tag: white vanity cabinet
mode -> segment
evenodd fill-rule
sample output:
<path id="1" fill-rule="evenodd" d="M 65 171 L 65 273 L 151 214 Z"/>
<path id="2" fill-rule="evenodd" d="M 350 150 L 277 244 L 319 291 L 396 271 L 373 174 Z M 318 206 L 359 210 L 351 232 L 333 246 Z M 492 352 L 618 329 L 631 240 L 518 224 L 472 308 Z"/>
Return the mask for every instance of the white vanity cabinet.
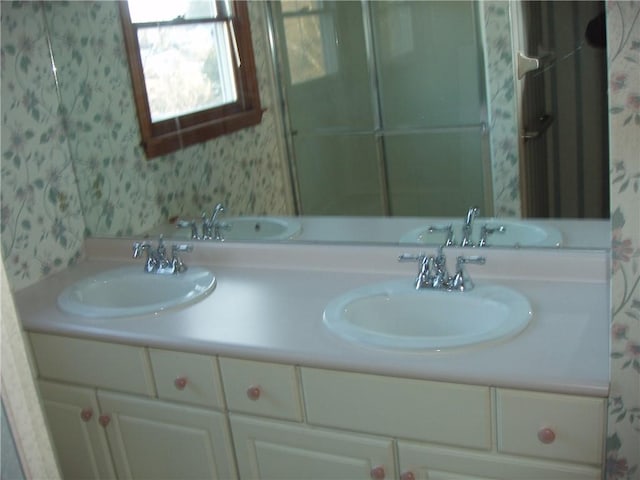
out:
<path id="1" fill-rule="evenodd" d="M 225 413 L 212 409 L 225 407 L 215 358 L 206 356 L 120 345 L 81 339 L 31 333 L 30 337 L 40 378 L 40 387 L 50 428 L 64 478 L 127 478 L 226 479 L 236 477 L 235 459 Z"/>
<path id="2" fill-rule="evenodd" d="M 386 435 L 396 439 L 398 454 L 398 471 L 402 480 L 463 480 L 552 478 L 556 480 L 600 479 L 602 467 L 605 407 L 604 399 L 551 394 L 417 380 L 308 368 L 300 368 L 307 421 L 315 425 Z"/>
<path id="3" fill-rule="evenodd" d="M 596 480 L 602 477 L 605 398 L 558 394 L 384 376 L 189 353 L 32 333 L 31 337 L 45 408 L 65 478 L 142 478 L 339 479 L 464 480 L 513 479 Z"/>

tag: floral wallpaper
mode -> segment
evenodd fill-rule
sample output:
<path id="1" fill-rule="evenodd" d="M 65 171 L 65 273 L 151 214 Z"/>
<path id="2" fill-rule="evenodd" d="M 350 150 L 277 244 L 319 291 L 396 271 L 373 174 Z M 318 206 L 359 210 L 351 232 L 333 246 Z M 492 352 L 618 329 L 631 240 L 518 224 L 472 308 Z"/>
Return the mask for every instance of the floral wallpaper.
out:
<path id="1" fill-rule="evenodd" d="M 262 41 L 254 41 L 254 46 L 262 104 L 266 111 L 261 125 L 179 151 L 158 160 L 147 161 L 139 145 L 138 126 L 120 23 L 117 2 L 71 2 L 58 4 L 46 14 L 49 21 L 55 61 L 62 66 L 58 75 L 62 98 L 69 124 L 69 144 L 75 163 L 87 229 L 90 234 L 115 235 L 138 233 L 151 227 L 172 216 L 199 217 L 202 211 L 212 209 L 216 202 L 223 202 L 229 214 L 287 213 L 284 159 L 275 136 L 277 118 L 273 112 L 276 105 L 272 85 L 268 44 Z M 254 40 L 266 38 L 263 4 L 252 2 L 250 12 Z"/>
<path id="2" fill-rule="evenodd" d="M 521 217 L 521 205 L 519 178 L 519 166 L 517 114 L 511 32 L 509 2 L 498 0 L 485 0 L 480 11 L 483 41 L 485 48 L 485 73 L 489 111 L 489 123 L 494 217 Z"/>
<path id="3" fill-rule="evenodd" d="M 2 126 L 1 187 L 0 191 L 2 251 L 7 273 L 14 288 L 30 284 L 48 274 L 72 264 L 79 257 L 84 237 L 84 223 L 72 160 L 51 66 L 46 27 L 44 23 L 41 3 L 3 3 L 1 26 L 2 30 L 1 69 Z"/>
<path id="4" fill-rule="evenodd" d="M 14 289 L 28 285 L 56 269 L 62 268 L 77 260 L 85 234 L 110 236 L 139 234 L 174 216 L 196 218 L 219 202 L 223 202 L 229 215 L 264 214 L 289 214 L 293 210 L 288 184 L 286 161 L 280 138 L 275 86 L 265 30 L 265 4 L 251 1 L 249 8 L 262 106 L 266 110 L 260 125 L 147 162 L 139 145 L 138 126 L 116 1 L 57 2 L 7 2 L 2 12 L 2 248 Z"/>
<path id="5" fill-rule="evenodd" d="M 612 374 L 609 404 L 609 422 L 606 446 L 607 454 L 607 480 L 640 479 L 640 114 L 640 1 L 607 3 L 608 50 L 609 66 L 610 148 L 611 216 L 612 236 L 612 291 L 611 364 Z"/>

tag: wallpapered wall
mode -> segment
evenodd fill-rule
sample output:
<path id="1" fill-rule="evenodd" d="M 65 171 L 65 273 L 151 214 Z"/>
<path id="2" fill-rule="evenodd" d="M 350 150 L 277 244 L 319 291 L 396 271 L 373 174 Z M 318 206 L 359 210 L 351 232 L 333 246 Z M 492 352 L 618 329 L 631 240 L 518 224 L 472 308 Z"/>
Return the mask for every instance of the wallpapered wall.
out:
<path id="1" fill-rule="evenodd" d="M 609 403 L 609 431 L 607 441 L 607 476 L 608 480 L 627 479 L 640 479 L 640 1 L 607 3 L 608 51 L 609 62 L 610 150 L 611 214 L 612 234 L 612 320 L 611 389 Z"/>
<path id="2" fill-rule="evenodd" d="M 262 102 L 268 110 L 260 126 L 150 162 L 144 161 L 138 142 L 133 103 L 128 83 L 120 80 L 126 65 L 116 16 L 117 10 L 113 2 L 92 2 L 90 10 L 78 3 L 6 3 L 2 6 L 2 104 L 1 225 L 3 257 L 13 289 L 24 287 L 74 262 L 80 254 L 85 229 L 92 233 L 117 234 L 139 232 L 176 213 L 195 215 L 218 200 L 226 201 L 234 213 L 288 212 L 290 207 L 280 200 L 286 188 L 277 121 L 271 111 L 275 104 L 264 26 L 263 5 L 253 1 L 250 8 Z M 608 2 L 607 8 L 610 97 L 612 252 L 612 376 L 607 444 L 607 479 L 640 479 L 640 1 Z M 61 111 L 47 40 L 47 27 L 59 48 L 52 54 L 68 67 L 58 71 L 59 92 L 67 114 Z M 500 2 L 493 2 L 485 21 L 491 22 L 491 15 L 501 15 Z M 80 202 L 94 220 L 85 225 Z M 105 87 L 96 82 L 99 77 L 111 80 Z M 77 163 L 77 174 L 71 162 L 72 154 Z"/>
<path id="3" fill-rule="evenodd" d="M 485 0 L 480 12 L 485 53 L 485 75 L 487 86 L 487 91 L 491 157 L 492 185 L 494 215 L 500 217 L 521 217 L 518 152 L 517 110 L 512 46 L 510 12 L 506 1 Z"/>
<path id="4" fill-rule="evenodd" d="M 292 211 L 284 156 L 281 148 L 273 76 L 265 30 L 264 5 L 258 2 L 249 3 L 261 100 L 265 113 L 260 125 L 147 162 L 139 145 L 139 133 L 116 2 L 93 2 L 29 2 L 5 4 L 2 13 L 2 246 L 7 272 L 15 289 L 28 285 L 45 275 L 74 262 L 79 257 L 84 233 L 109 236 L 141 233 L 172 216 L 195 218 L 218 202 L 224 202 L 229 214 L 286 214 Z M 57 89 L 51 66 L 52 56 L 57 68 Z M 52 40 L 50 52 L 47 32 Z"/>

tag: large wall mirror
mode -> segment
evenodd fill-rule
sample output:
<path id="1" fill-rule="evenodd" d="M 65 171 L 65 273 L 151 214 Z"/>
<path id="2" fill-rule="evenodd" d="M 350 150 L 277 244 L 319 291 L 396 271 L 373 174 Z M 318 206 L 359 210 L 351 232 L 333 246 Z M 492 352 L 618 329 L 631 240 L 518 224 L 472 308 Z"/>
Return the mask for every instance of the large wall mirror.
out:
<path id="1" fill-rule="evenodd" d="M 569 225 L 577 242 L 552 239 L 532 246 L 608 247 L 608 161 L 606 47 L 592 31 L 602 25 L 603 2 L 569 2 L 435 1 L 395 2 L 289 0 L 285 2 L 249 2 L 260 92 L 266 111 L 262 124 L 211 147 L 193 147 L 184 157 L 179 153 L 130 169 L 126 164 L 141 153 L 134 130 L 121 137 L 124 125 L 136 123 L 130 107 L 111 101 L 106 111 L 92 113 L 91 120 L 111 130 L 96 148 L 95 133 L 86 122 L 72 122 L 71 149 L 87 230 L 96 236 L 156 233 L 170 218 L 197 219 L 205 207 L 210 214 L 216 202 L 225 203 L 227 221 L 246 233 L 231 239 L 287 239 L 291 240 L 442 243 L 452 218 L 461 223 L 472 206 L 478 207 L 492 238 L 510 238 L 495 244 L 527 246 L 526 236 L 545 226 Z M 63 108 L 72 115 L 97 96 L 131 88 L 121 43 L 118 8 L 96 2 L 52 3 L 47 12 Z M 82 39 L 68 49 L 74 17 L 111 22 L 105 56 L 98 63 L 103 75 L 78 52 Z M 125 227 L 113 228 L 119 217 L 136 211 Z M 499 227 L 514 235 L 526 235 L 518 241 L 502 234 Z M 266 214 L 279 218 L 268 223 L 259 218 Z M 372 225 L 371 219 L 381 217 L 388 223 Z M 285 236 L 268 235 L 272 228 Z M 110 183 L 113 174 L 124 176 Z"/>

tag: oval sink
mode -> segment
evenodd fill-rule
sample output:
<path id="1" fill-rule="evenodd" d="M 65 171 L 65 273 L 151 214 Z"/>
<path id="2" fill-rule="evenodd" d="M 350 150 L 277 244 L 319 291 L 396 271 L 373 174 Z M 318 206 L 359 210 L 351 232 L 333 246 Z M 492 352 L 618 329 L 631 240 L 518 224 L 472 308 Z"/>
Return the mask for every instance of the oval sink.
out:
<path id="1" fill-rule="evenodd" d="M 557 247 L 562 244 L 562 234 L 554 227 L 533 223 L 529 221 L 525 222 L 498 218 L 477 218 L 474 223 L 472 238 L 473 243 L 477 244 L 480 239 L 480 230 L 483 225 L 490 227 L 504 226 L 506 231 L 493 233 L 487 237 L 487 246 L 507 247 L 512 246 L 540 246 Z M 429 226 L 441 226 L 452 223 L 456 243 L 460 243 L 463 221 L 455 220 L 451 222 L 440 221 L 432 225 L 426 225 L 410 231 L 401 237 L 400 243 L 443 244 L 446 238 L 446 234 L 442 232 L 429 232 Z"/>
<path id="2" fill-rule="evenodd" d="M 225 240 L 283 240 L 293 238 L 301 232 L 301 224 L 298 220 L 277 218 L 273 217 L 246 216 L 228 218 L 221 220 L 224 227 L 221 231 Z"/>
<path id="3" fill-rule="evenodd" d="M 517 335 L 527 326 L 532 316 L 530 304 L 524 296 L 509 288 L 493 285 L 479 286 L 468 292 L 452 292 L 432 290 L 415 290 L 411 281 L 397 280 L 355 289 L 333 300 L 325 309 L 323 321 L 330 331 L 349 341 L 380 347 L 395 349 L 434 350 L 468 346 L 490 341 L 502 340 Z"/>
<path id="4" fill-rule="evenodd" d="M 81 280 L 66 288 L 58 297 L 58 305 L 64 312 L 87 317 L 103 317 L 112 318 L 157 313 L 167 309 L 186 305 L 202 299 L 215 288 L 216 280 L 212 272 L 203 268 L 191 267 L 185 272 L 174 275 L 146 274 L 139 265 L 106 271 Z"/>

